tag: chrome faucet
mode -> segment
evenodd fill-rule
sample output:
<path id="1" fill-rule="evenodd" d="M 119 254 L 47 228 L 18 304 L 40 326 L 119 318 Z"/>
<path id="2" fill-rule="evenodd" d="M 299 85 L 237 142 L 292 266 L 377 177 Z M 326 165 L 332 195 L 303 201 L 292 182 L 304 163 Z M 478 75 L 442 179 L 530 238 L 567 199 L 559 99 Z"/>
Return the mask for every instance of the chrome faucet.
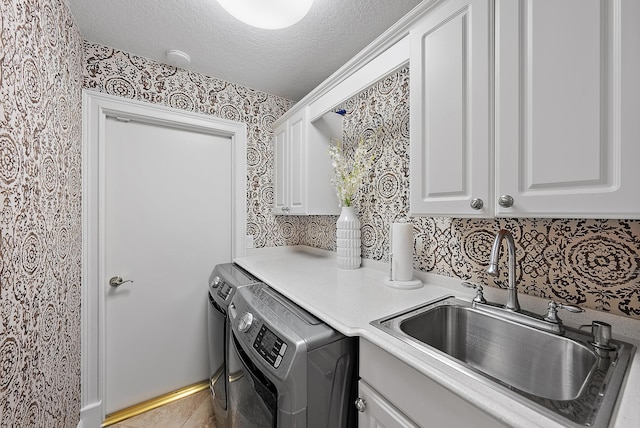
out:
<path id="1" fill-rule="evenodd" d="M 516 312 L 520 310 L 520 306 L 518 301 L 516 284 L 515 253 L 515 244 L 512 234 L 507 230 L 503 229 L 498 232 L 495 238 L 491 252 L 489 265 L 486 272 L 494 277 L 499 275 L 498 262 L 502 240 L 505 239 L 507 243 L 508 257 L 508 290 L 507 301 L 504 307 L 507 310 Z"/>
<path id="2" fill-rule="evenodd" d="M 502 306 L 489 302 L 484 298 L 482 286 L 466 282 L 462 282 L 463 286 L 476 289 L 476 294 L 471 305 L 473 309 L 495 315 L 511 321 L 519 323 L 558 335 L 564 334 L 565 328 L 557 313 L 561 309 L 576 313 L 585 311 L 574 305 L 557 303 L 553 301 L 549 302 L 547 313 L 543 316 L 521 309 L 518 300 L 516 282 L 516 265 L 515 244 L 512 234 L 507 230 L 502 229 L 497 233 L 492 248 L 487 273 L 493 276 L 499 276 L 498 262 L 502 241 L 506 239 L 508 254 L 508 265 L 509 269 L 508 276 L 507 302 Z M 594 338 L 597 334 L 603 337 L 607 337 L 607 330 L 599 326 L 594 328 Z M 593 339 L 597 344 L 607 343 L 606 339 Z"/>

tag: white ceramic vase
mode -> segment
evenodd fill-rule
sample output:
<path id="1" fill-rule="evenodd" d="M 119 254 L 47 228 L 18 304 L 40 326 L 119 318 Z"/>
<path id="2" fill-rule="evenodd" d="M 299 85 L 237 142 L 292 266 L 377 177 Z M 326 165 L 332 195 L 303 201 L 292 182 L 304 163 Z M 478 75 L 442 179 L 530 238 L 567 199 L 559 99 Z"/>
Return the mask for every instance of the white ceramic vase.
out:
<path id="1" fill-rule="evenodd" d="M 360 267 L 361 263 L 361 223 L 352 207 L 342 207 L 341 214 L 336 223 L 337 237 L 337 264 L 339 268 L 348 269 L 356 269 Z"/>

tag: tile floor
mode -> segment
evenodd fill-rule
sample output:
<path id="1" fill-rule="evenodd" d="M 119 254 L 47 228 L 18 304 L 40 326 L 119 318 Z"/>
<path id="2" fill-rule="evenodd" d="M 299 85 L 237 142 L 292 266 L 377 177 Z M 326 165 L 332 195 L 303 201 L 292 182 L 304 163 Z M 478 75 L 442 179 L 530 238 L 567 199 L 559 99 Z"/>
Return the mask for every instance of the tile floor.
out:
<path id="1" fill-rule="evenodd" d="M 141 414 L 111 426 L 111 428 L 216 428 L 214 420 L 212 403 L 209 388 L 202 391 L 179 400 Z"/>

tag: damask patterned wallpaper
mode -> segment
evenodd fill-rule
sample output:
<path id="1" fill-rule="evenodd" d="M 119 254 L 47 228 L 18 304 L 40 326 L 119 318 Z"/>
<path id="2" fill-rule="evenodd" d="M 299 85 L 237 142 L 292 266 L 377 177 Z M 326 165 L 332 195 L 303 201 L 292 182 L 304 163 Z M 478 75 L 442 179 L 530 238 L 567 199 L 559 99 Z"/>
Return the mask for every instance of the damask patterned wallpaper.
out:
<path id="1" fill-rule="evenodd" d="M 512 232 L 517 246 L 517 277 L 519 290 L 525 293 L 640 319 L 640 221 L 626 220 L 496 219 L 483 220 L 415 217 L 408 217 L 409 177 L 409 74 L 407 67 L 391 75 L 338 107 L 346 110 L 344 144 L 352 149 L 362 137 L 368 138 L 379 132 L 371 151 L 377 161 L 353 203 L 362 223 L 362 254 L 364 258 L 389 261 L 390 224 L 401 218 L 410 220 L 414 225 L 415 250 L 414 265 L 417 269 L 488 285 L 507 288 L 506 269 L 501 269 L 501 276 L 495 280 L 485 272 L 495 234 L 504 227 Z M 284 217 L 277 220 L 282 225 L 286 225 L 287 235 L 289 244 L 299 243 L 331 250 L 335 249 L 335 217 Z"/>
<path id="2" fill-rule="evenodd" d="M 506 287 L 505 274 L 495 280 L 484 273 L 495 232 L 504 227 L 513 231 L 517 246 L 519 288 L 523 292 L 640 319 L 640 222 L 624 220 L 594 220 L 512 219 L 480 220 L 417 217 L 409 219 L 414 223 L 415 249 L 414 266 L 421 270 L 495 286 Z M 247 233 L 253 235 L 256 247 L 288 245 L 306 245 L 335 251 L 335 216 L 272 216 L 271 211 L 273 200 L 273 177 L 272 122 L 292 106 L 289 101 L 195 73 L 168 66 L 114 49 L 85 42 L 84 87 L 90 89 L 246 122 L 249 126 L 247 203 L 248 207 Z M 391 75 L 336 108 L 345 108 L 344 140 L 347 147 L 353 147 L 361 138 L 379 133 L 372 149 L 376 162 L 357 197 L 355 207 L 362 221 L 363 257 L 388 262 L 390 224 L 398 218 L 408 218 L 409 166 L 409 74 L 406 68 Z"/>
<path id="3" fill-rule="evenodd" d="M 0 325 L 0 427 L 76 427 L 79 421 L 80 405 L 80 330 L 81 198 L 81 98 L 82 40 L 64 0 L 0 1 L 0 309 L 2 321 Z"/>
<path id="4" fill-rule="evenodd" d="M 81 131 L 81 75 L 86 88 L 245 122 L 248 126 L 248 233 L 254 235 L 256 247 L 303 244 L 335 250 L 335 216 L 271 216 L 273 152 L 271 123 L 292 105 L 290 101 L 212 78 L 161 64 L 102 46 L 84 43 L 63 0 L 0 1 L 0 314 L 0 427 L 24 426 L 75 427 L 79 421 L 80 393 Z M 484 272 L 493 236 L 499 228 L 507 227 L 516 235 L 519 285 L 526 293 L 549 297 L 640 319 L 640 222 L 623 220 L 470 220 L 441 218 L 412 218 L 416 239 L 415 265 L 418 269 L 504 287 L 504 276 L 493 282 Z M 389 224 L 408 213 L 408 70 L 402 69 L 345 103 L 345 142 L 352 145 L 362 136 L 383 130 L 375 145 L 376 162 L 355 204 L 363 222 L 363 257 L 388 261 Z"/>
<path id="5" fill-rule="evenodd" d="M 258 247 L 283 245 L 284 243 L 271 210 L 273 199 L 272 173 L 273 169 L 272 123 L 292 106 L 291 101 L 214 78 L 158 62 L 104 46 L 84 41 L 84 57 L 83 84 L 84 88 L 127 98 L 155 103 L 194 112 L 246 123 L 248 131 L 247 148 L 247 172 L 248 176 L 247 199 L 247 233 L 255 236 L 254 244 Z"/>

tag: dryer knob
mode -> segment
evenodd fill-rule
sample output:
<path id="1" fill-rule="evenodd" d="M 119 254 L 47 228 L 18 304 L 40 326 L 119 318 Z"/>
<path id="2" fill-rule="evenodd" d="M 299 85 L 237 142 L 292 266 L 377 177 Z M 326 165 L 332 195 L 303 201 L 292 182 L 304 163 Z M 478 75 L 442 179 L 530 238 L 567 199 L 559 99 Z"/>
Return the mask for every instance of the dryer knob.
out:
<path id="1" fill-rule="evenodd" d="M 211 284 L 213 288 L 217 288 L 222 282 L 221 278 L 219 276 L 215 276 L 213 279 L 212 284 Z"/>
<path id="2" fill-rule="evenodd" d="M 239 321 L 238 326 L 238 328 L 240 332 L 244 332 L 248 330 L 250 328 L 253 321 L 253 317 L 252 313 L 248 312 L 244 314 L 243 314 Z"/>

